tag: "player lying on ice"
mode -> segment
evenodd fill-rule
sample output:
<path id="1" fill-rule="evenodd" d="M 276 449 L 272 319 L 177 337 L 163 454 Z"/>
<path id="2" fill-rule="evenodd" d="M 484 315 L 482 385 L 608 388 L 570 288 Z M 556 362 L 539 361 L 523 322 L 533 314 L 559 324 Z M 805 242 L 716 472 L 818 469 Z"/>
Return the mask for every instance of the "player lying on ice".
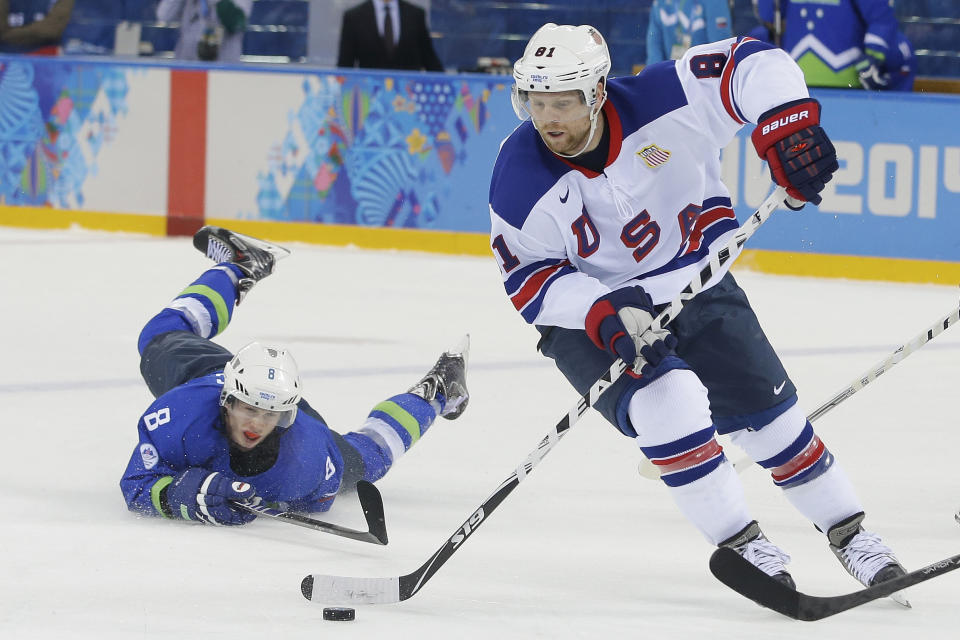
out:
<path id="1" fill-rule="evenodd" d="M 865 513 L 851 483 L 801 411 L 795 388 L 726 263 L 665 330 L 649 330 L 652 320 L 730 240 L 738 227 L 729 193 L 721 180 L 720 153 L 745 123 L 758 123 L 752 141 L 774 177 L 794 199 L 820 204 L 820 192 L 838 166 L 835 149 L 819 123 L 820 103 L 809 98 L 801 71 L 785 52 L 751 38 L 735 38 L 691 48 L 680 60 L 652 64 L 637 76 L 607 79 L 611 65 L 606 41 L 594 27 L 548 24 L 537 30 L 514 67 L 513 105 L 523 122 L 501 145 L 490 188 L 491 242 L 508 295 L 523 318 L 542 333 L 538 347 L 583 395 L 618 358 L 633 366 L 594 405 L 623 434 L 632 438 L 661 471 L 661 479 L 685 516 L 714 545 L 732 547 L 759 568 L 791 587 L 795 585 L 785 566 L 790 557 L 765 537 L 746 505 L 738 476 L 714 436 L 726 433 L 770 474 L 787 499 L 823 533 L 845 568 L 866 586 L 905 573 L 890 549 L 860 525 Z"/>
<path id="2" fill-rule="evenodd" d="M 222 228 L 204 227 L 194 237 L 195 246 L 219 264 L 206 271 L 145 325 L 138 340 L 142 375 L 155 399 L 138 422 L 138 441 L 119 486 L 131 512 L 219 525 L 242 525 L 256 516 L 232 506 L 229 500 L 276 503 L 288 511 L 326 512 L 339 492 L 352 489 L 360 479 L 375 482 L 427 431 L 437 415 L 453 420 L 463 414 L 469 398 L 465 380 L 469 341 L 442 354 L 435 365 L 415 386 L 376 405 L 358 430 L 342 435 L 332 430 L 302 396 L 302 385 L 296 362 L 285 348 L 253 342 L 233 354 L 210 339 L 226 329 L 235 308 L 254 284 L 272 273 L 277 258 L 289 253 L 284 249 Z"/>

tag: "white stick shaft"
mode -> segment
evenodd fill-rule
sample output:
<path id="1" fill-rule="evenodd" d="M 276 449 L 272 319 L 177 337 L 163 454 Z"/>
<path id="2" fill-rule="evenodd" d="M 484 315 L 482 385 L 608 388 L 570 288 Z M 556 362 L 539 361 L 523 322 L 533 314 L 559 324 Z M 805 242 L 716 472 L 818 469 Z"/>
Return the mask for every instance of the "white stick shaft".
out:
<path id="1" fill-rule="evenodd" d="M 414 595 L 488 518 L 521 481 L 526 478 L 543 458 L 616 380 L 627 367 L 619 357 L 602 376 L 577 401 L 514 472 L 497 488 L 424 564 L 409 574 L 393 578 L 356 578 L 318 574 L 306 576 L 301 585 L 302 592 L 307 599 L 317 602 L 358 603 L 382 604 L 405 600 Z M 691 299 L 718 271 L 733 258 L 746 241 L 787 198 L 784 187 L 778 187 L 741 226 L 730 240 L 695 277 L 686 288 L 655 318 L 650 326 L 663 327 L 679 313 L 687 300 Z"/>

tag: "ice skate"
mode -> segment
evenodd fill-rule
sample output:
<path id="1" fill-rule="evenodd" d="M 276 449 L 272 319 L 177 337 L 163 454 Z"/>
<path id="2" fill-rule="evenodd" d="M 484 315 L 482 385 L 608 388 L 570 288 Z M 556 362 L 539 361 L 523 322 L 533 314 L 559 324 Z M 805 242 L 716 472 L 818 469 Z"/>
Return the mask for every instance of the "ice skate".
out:
<path id="1" fill-rule="evenodd" d="M 466 408 L 469 398 L 465 377 L 469 351 L 469 335 L 465 335 L 456 345 L 445 351 L 426 375 L 408 391 L 432 403 L 436 402 L 437 395 L 442 395 L 444 401 L 440 416 L 452 420 L 460 416 Z"/>
<path id="2" fill-rule="evenodd" d="M 865 514 L 860 512 L 833 526 L 827 533 L 831 549 L 844 567 L 851 575 L 867 587 L 905 575 L 906 571 L 898 561 L 890 548 L 883 544 L 879 536 L 864 530 L 861 524 Z M 903 592 L 899 591 L 890 595 L 891 599 L 904 606 L 911 607 Z"/>
<path id="3" fill-rule="evenodd" d="M 790 556 L 766 538 L 756 521 L 752 521 L 741 531 L 717 546 L 733 549 L 752 564 L 789 588 L 796 589 L 796 584 L 784 565 L 790 561 Z"/>
<path id="4" fill-rule="evenodd" d="M 237 266 L 246 274 L 246 278 L 241 278 L 238 283 L 238 305 L 255 283 L 271 274 L 275 266 L 276 261 L 290 255 L 290 251 L 284 248 L 259 239 L 244 235 L 224 228 L 213 226 L 204 226 L 193 235 L 193 245 L 208 257 L 218 263 L 229 262 Z"/>

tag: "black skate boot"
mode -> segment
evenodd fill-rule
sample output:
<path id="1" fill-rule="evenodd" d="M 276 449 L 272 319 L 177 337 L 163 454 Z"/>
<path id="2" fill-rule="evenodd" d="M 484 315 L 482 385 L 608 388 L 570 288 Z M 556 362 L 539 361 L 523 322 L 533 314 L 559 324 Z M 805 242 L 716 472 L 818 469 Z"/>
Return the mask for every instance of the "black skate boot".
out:
<path id="1" fill-rule="evenodd" d="M 862 511 L 832 526 L 827 534 L 831 550 L 848 572 L 855 578 L 867 587 L 905 575 L 906 571 L 898 561 L 890 548 L 883 544 L 879 536 L 863 529 L 861 523 L 865 516 Z M 911 606 L 902 591 L 891 594 L 890 598 L 907 608 Z"/>
<path id="2" fill-rule="evenodd" d="M 193 245 L 208 257 L 218 263 L 229 262 L 240 268 L 247 275 L 238 282 L 238 305 L 255 283 L 271 274 L 275 266 L 276 261 L 290 255 L 289 250 L 259 239 L 244 235 L 224 228 L 213 226 L 204 226 L 193 235 Z"/>
<path id="3" fill-rule="evenodd" d="M 433 367 L 418 383 L 407 391 L 432 403 L 436 400 L 437 395 L 442 395 L 445 401 L 440 415 L 446 419 L 453 420 L 460 416 L 466 408 L 469 398 L 465 377 L 469 351 L 469 334 L 462 338 L 458 344 L 444 352 Z"/>
<path id="4" fill-rule="evenodd" d="M 752 564 L 771 576 L 779 582 L 792 589 L 796 589 L 796 584 L 784 565 L 790 561 L 790 556 L 766 538 L 756 521 L 752 521 L 744 529 L 725 541 L 720 543 L 718 547 L 729 547 L 738 553 Z"/>

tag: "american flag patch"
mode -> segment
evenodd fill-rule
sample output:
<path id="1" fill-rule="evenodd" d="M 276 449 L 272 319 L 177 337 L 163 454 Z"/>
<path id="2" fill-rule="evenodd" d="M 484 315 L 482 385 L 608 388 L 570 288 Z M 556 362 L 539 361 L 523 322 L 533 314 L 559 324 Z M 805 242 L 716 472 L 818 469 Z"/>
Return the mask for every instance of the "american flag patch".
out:
<path id="1" fill-rule="evenodd" d="M 641 156 L 649 167 L 655 168 L 666 162 L 670 157 L 671 153 L 658 147 L 656 144 L 650 144 L 636 153 Z"/>

